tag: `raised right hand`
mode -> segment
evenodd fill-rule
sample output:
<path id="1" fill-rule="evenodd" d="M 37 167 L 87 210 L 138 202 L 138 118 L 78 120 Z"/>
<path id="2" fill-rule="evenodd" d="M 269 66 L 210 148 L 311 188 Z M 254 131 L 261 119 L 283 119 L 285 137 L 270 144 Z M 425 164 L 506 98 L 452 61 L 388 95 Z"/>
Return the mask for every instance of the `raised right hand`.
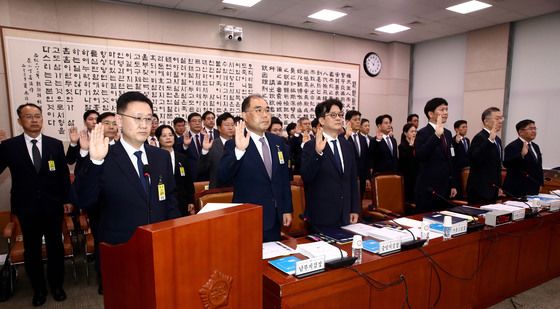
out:
<path id="1" fill-rule="evenodd" d="M 323 152 L 324 150 L 327 142 L 323 134 L 323 128 L 320 126 L 318 126 L 317 129 L 317 134 L 315 140 L 315 149 L 317 153 L 318 154 L 324 153 Z"/>
<path id="2" fill-rule="evenodd" d="M 188 130 L 187 129 L 183 135 L 183 145 L 186 147 L 188 147 L 192 141 L 192 136 L 190 135 Z"/>
<path id="3" fill-rule="evenodd" d="M 490 132 L 489 139 L 493 141 L 495 141 L 497 134 L 497 121 L 495 120 L 491 130 Z"/>
<path id="4" fill-rule="evenodd" d="M 90 143 L 90 137 L 88 134 L 88 133 L 87 129 L 83 129 L 80 133 L 79 136 L 79 140 L 80 148 L 86 151 L 90 150 L 89 149 Z"/>
<path id="5" fill-rule="evenodd" d="M 527 142 L 523 142 L 523 146 L 521 152 L 521 154 L 523 158 L 527 155 L 529 150 L 528 145 L 528 143 Z"/>
<path id="6" fill-rule="evenodd" d="M 245 151 L 249 144 L 250 140 L 250 134 L 245 134 L 245 128 L 246 128 L 245 124 L 243 120 L 240 120 L 236 126 L 235 127 L 235 147 L 241 151 Z"/>
<path id="7" fill-rule="evenodd" d="M 437 120 L 436 126 L 435 133 L 438 137 L 441 137 L 442 136 L 444 132 L 444 128 L 443 124 L 442 117 L 441 115 L 438 115 Z"/>
<path id="8" fill-rule="evenodd" d="M 203 134 L 203 139 L 202 148 L 207 151 L 211 149 L 213 144 L 213 143 L 214 142 L 210 141 L 209 134 Z"/>
<path id="9" fill-rule="evenodd" d="M 383 134 L 380 129 L 381 128 L 377 128 L 376 135 L 376 140 L 379 141 L 383 140 Z"/>
<path id="10" fill-rule="evenodd" d="M 79 132 L 78 134 L 78 129 L 74 126 L 69 129 L 69 133 L 70 143 L 73 144 L 77 144 L 79 140 L 80 136 Z"/>
<path id="11" fill-rule="evenodd" d="M 104 130 L 102 124 L 98 123 L 95 127 L 91 132 L 89 143 L 89 151 L 90 159 L 99 161 L 104 159 L 108 153 L 109 145 L 109 138 L 104 136 Z"/>

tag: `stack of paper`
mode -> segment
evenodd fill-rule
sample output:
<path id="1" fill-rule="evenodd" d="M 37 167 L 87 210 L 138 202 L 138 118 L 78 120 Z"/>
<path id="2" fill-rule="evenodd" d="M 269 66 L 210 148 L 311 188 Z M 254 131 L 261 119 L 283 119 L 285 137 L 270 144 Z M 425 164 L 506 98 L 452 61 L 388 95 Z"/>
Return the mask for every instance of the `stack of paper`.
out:
<path id="1" fill-rule="evenodd" d="M 266 242 L 262 244 L 263 248 L 263 259 L 268 259 L 280 256 L 284 256 L 292 254 L 294 254 L 297 252 L 295 250 L 280 242 Z"/>
<path id="2" fill-rule="evenodd" d="M 340 249 L 323 241 L 315 242 L 297 245 L 296 251 L 310 258 L 324 256 L 326 262 L 327 262 L 345 257 L 348 255 L 346 251 Z"/>

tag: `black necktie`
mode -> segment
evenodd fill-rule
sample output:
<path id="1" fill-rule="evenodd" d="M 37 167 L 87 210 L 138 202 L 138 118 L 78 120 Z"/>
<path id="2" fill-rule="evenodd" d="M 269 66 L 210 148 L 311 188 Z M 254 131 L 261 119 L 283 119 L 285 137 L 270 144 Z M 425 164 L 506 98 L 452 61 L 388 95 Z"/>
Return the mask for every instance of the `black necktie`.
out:
<path id="1" fill-rule="evenodd" d="M 538 157 L 537 159 L 536 153 L 533 148 L 532 143 L 528 143 L 529 152 L 535 161 L 538 162 Z"/>
<path id="2" fill-rule="evenodd" d="M 142 155 L 142 151 L 137 151 L 133 154 L 137 157 L 137 167 L 139 175 L 139 179 L 142 186 L 145 191 L 147 191 L 147 184 L 143 169 L 144 165 L 142 159 L 141 160 Z"/>
<path id="3" fill-rule="evenodd" d="M 340 156 L 338 150 L 337 144 L 337 140 L 333 140 L 331 141 L 333 144 L 333 153 L 335 160 L 335 162 L 340 173 L 342 174 L 343 172 L 342 164 Z"/>
<path id="4" fill-rule="evenodd" d="M 359 158 L 360 156 L 360 148 L 358 136 L 356 133 L 353 136 L 354 142 L 356 149 L 356 151 Z"/>
<path id="5" fill-rule="evenodd" d="M 201 153 L 201 145 L 200 136 L 201 138 L 202 134 L 196 134 L 195 136 L 195 140 L 197 151 L 200 156 Z"/>
<path id="6" fill-rule="evenodd" d="M 41 155 L 39 150 L 36 144 L 38 142 L 36 139 L 32 139 L 31 142 L 33 144 L 32 147 L 32 151 L 33 163 L 37 173 L 39 173 L 39 172 L 41 168 Z"/>
<path id="7" fill-rule="evenodd" d="M 209 137 L 209 141 L 212 142 L 213 138 L 213 129 L 212 129 L 208 131 Z"/>

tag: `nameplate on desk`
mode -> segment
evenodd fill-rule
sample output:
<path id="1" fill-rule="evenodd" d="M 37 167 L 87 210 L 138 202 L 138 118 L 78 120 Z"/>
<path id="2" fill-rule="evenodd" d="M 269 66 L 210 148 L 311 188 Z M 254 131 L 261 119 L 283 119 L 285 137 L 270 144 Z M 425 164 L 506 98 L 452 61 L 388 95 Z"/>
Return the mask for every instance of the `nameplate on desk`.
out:
<path id="1" fill-rule="evenodd" d="M 325 267 L 325 260 L 324 256 L 321 256 L 317 257 L 311 258 L 304 260 L 303 260 L 296 262 L 295 275 L 298 276 L 302 276 L 322 271 Z"/>
<path id="2" fill-rule="evenodd" d="M 394 240 L 378 241 L 369 239 L 362 242 L 364 250 L 377 254 L 382 255 L 398 251 L 401 249 L 401 244 L 400 240 Z"/>

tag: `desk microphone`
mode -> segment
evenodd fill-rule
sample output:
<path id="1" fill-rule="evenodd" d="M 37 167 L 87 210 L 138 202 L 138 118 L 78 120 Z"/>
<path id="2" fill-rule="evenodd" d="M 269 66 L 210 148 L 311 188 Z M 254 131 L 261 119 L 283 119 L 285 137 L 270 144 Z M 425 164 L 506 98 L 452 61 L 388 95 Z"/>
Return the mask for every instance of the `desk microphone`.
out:
<path id="1" fill-rule="evenodd" d="M 485 225 L 485 224 L 478 222 L 478 218 L 475 217 L 470 214 L 464 212 L 458 211 L 457 212 L 457 208 L 461 206 L 459 206 L 453 203 L 449 200 L 431 188 L 428 188 L 428 190 L 432 195 L 445 202 L 449 205 L 456 209 L 454 210 L 450 210 L 450 211 L 469 216 L 472 218 L 472 222 L 468 223 L 467 221 L 467 232 L 471 232 L 476 231 L 482 229 Z"/>
<path id="2" fill-rule="evenodd" d="M 492 187 L 497 189 L 501 189 L 504 194 L 508 197 L 515 201 L 518 201 L 523 203 L 529 207 L 526 211 L 525 217 L 528 218 L 534 217 L 538 215 L 538 211 L 534 208 L 528 203 L 527 202 L 527 198 L 523 197 L 518 197 L 509 192 L 505 190 L 501 187 L 495 184 L 491 184 Z"/>
<path id="3" fill-rule="evenodd" d="M 340 252 L 341 257 L 338 259 L 327 262 L 325 262 L 325 267 L 331 269 L 333 269 L 345 267 L 353 265 L 357 259 L 357 257 L 353 257 L 349 256 L 345 257 L 344 258 L 342 250 L 337 246 L 335 246 Z M 321 234 L 322 234 L 321 230 L 316 226 L 302 213 L 299 216 L 299 218 L 309 225 L 311 228 Z"/>
<path id="4" fill-rule="evenodd" d="M 149 169 L 149 165 L 145 164 L 144 166 L 143 164 L 143 177 L 145 178 L 146 186 L 147 199 L 148 215 L 148 224 L 151 224 L 152 220 L 152 210 L 150 198 L 150 191 L 151 179 Z"/>

